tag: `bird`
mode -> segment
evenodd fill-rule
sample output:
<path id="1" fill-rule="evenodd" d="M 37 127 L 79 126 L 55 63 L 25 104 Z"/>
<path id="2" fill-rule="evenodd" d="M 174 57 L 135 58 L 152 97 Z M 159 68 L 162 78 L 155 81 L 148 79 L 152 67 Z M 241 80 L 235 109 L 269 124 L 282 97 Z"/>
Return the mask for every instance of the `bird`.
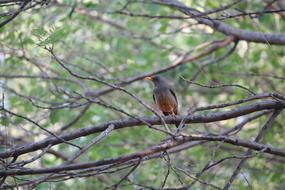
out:
<path id="1" fill-rule="evenodd" d="M 163 114 L 165 116 L 166 116 L 170 115 L 174 117 L 177 115 L 178 115 L 178 101 L 175 93 L 169 86 L 166 80 L 160 76 L 149 76 L 145 79 L 152 81 L 154 85 L 153 94 L 153 99 L 158 108 Z M 177 129 L 179 125 L 180 124 L 176 124 Z"/>

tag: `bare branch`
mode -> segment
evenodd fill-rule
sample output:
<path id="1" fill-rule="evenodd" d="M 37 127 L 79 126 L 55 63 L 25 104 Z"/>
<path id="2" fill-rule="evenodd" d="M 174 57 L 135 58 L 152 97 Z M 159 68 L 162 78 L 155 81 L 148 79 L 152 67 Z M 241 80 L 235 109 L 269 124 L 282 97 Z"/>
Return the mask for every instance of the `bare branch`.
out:
<path id="1" fill-rule="evenodd" d="M 208 17 L 202 17 L 203 13 L 200 12 L 192 8 L 190 8 L 185 5 L 179 1 L 177 0 L 152 0 L 153 3 L 155 3 L 168 6 L 176 9 L 193 18 L 199 22 L 200 23 L 209 26 L 217 31 L 222 33 L 228 36 L 233 36 L 237 39 L 240 40 L 244 40 L 250 42 L 262 43 L 266 44 L 279 45 L 284 45 L 285 43 L 285 35 L 281 33 L 265 33 L 247 30 L 239 29 L 228 25 L 221 21 L 215 20 L 213 20 Z"/>
<path id="2" fill-rule="evenodd" d="M 229 189 L 232 185 L 233 182 L 239 173 L 241 169 L 248 157 L 250 157 L 252 153 L 252 150 L 250 149 L 248 149 L 244 155 L 244 158 L 240 160 L 233 173 L 230 178 L 227 182 L 223 189 L 224 190 L 225 190 Z M 254 140 L 254 142 L 259 142 L 263 136 L 265 132 L 273 123 L 275 119 L 281 112 L 281 110 L 276 110 L 267 121 L 261 129 L 257 135 Z"/>

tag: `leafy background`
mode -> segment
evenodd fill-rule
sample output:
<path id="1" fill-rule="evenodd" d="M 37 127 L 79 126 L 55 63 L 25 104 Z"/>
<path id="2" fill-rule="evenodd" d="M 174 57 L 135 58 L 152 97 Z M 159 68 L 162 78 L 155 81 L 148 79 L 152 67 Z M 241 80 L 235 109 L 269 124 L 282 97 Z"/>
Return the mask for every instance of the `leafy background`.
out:
<path id="1" fill-rule="evenodd" d="M 5 95 L 5 107 L 35 120 L 48 129 L 55 131 L 69 122 L 81 111 L 81 107 L 58 109 L 43 109 L 33 104 L 44 107 L 58 105 L 70 99 L 64 92 L 72 94 L 83 94 L 87 90 L 95 90 L 105 87 L 93 81 L 80 80 L 67 73 L 51 56 L 44 46 L 53 46 L 55 54 L 63 60 L 71 70 L 80 75 L 97 77 L 110 83 L 115 83 L 131 77 L 170 65 L 179 54 L 190 51 L 199 52 L 197 46 L 210 41 L 221 40 L 224 36 L 208 27 L 198 24 L 194 19 L 164 19 L 130 16 L 116 13 L 126 2 L 125 0 L 107 1 L 83 1 L 79 2 L 66 0 L 64 1 L 52 1 L 44 8 L 39 7 L 24 12 L 8 25 L 0 29 L 0 48 L 5 54 L 5 61 L 0 68 L 2 91 Z M 284 93 L 284 78 L 276 78 L 276 76 L 284 76 L 284 47 L 267 44 L 248 43 L 240 41 L 233 54 L 222 61 L 211 64 L 202 71 L 196 82 L 209 85 L 224 84 L 237 84 L 245 86 L 256 93 L 275 92 Z M 185 114 L 189 108 L 207 105 L 224 103 L 245 98 L 249 95 L 246 91 L 236 88 L 224 88 L 210 89 L 188 84 L 184 79 L 190 80 L 201 65 L 221 56 L 227 51 L 227 47 L 194 62 L 188 63 L 162 74 L 170 83 L 177 94 L 180 104 L 180 113 Z M 91 161 L 114 157 L 134 152 L 154 144 L 160 143 L 167 136 L 143 126 L 115 131 L 109 136 L 81 157 L 80 161 Z M 266 155 L 260 154 L 247 161 L 234 185 L 233 189 L 281 189 L 285 179 L 284 170 L 284 160 L 273 159 Z M 171 163 L 177 167 L 185 169 L 192 174 L 199 172 L 211 158 L 218 160 L 224 157 L 243 154 L 243 149 L 217 143 L 209 143 L 170 155 Z M 40 184 L 36 189 L 102 189 L 118 181 L 127 172 L 123 171 L 87 178 L 77 178 L 66 181 Z M 263 14 L 255 18 L 241 17 L 223 20 L 228 24 L 239 28 L 267 32 L 282 32 L 285 28 L 284 18 L 277 14 Z M 160 187 L 167 171 L 167 165 L 162 157 L 142 163 L 129 177 L 136 183 Z M 43 139 L 44 133 L 38 128 L 17 117 L 9 117 L 3 113 L 2 117 L 1 132 L 30 142 Z M 93 103 L 82 118 L 69 129 L 70 131 L 87 126 L 94 126 L 108 121 L 128 117 L 122 114 Z M 101 97 L 102 100 L 135 116 L 152 116 L 152 113 L 121 91 L 116 91 Z M 222 187 L 231 174 L 238 160 L 231 159 L 205 173 L 200 179 Z M 183 132 L 189 134 L 206 133 L 217 133 L 223 129 L 232 127 L 244 118 L 237 118 L 233 120 L 207 124 L 190 124 Z M 129 11 L 138 14 L 153 15 L 186 16 L 169 8 L 148 3 L 134 3 L 129 5 Z M 284 147 L 284 114 L 281 114 L 265 136 L 264 142 L 280 148 Z M 152 86 L 149 82 L 141 80 L 126 86 L 126 90 L 134 94 L 153 106 L 152 97 Z M 230 1 L 184 0 L 185 3 L 193 8 L 204 11 L 215 9 Z M 238 135 L 241 139 L 252 139 L 267 118 L 263 117 L 246 125 Z M 264 2 L 257 0 L 241 2 L 223 14 L 234 13 L 238 9 L 247 10 L 252 12 L 263 10 Z M 49 167 L 61 164 L 62 160 L 51 155 L 46 155 L 37 163 L 37 167 Z M 51 80 L 40 78 L 5 78 L 4 75 L 46 76 L 59 77 L 66 80 Z M 62 143 L 53 148 L 67 156 L 72 154 L 76 149 Z M 170 175 L 166 183 L 166 187 L 177 187 L 180 183 L 174 171 L 170 170 Z M 92 135 L 72 141 L 78 144 L 88 144 L 96 135 Z M 181 173 L 180 177 L 187 184 L 191 183 L 192 179 Z M 207 189 L 202 183 L 196 183 L 192 189 Z M 216 18 L 221 17 L 221 11 L 210 16 Z M 133 189 L 133 186 L 125 186 L 121 189 Z M 17 142 L 11 141 L 15 147 Z M 4 144 L 1 149 L 6 150 Z M 175 126 L 169 126 L 174 130 Z"/>

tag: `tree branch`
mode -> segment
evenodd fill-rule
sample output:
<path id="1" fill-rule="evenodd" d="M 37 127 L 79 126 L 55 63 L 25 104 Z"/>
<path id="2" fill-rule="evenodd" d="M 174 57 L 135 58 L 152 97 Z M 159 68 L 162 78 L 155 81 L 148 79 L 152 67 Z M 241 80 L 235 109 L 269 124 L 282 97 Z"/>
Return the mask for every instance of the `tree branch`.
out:
<path id="1" fill-rule="evenodd" d="M 0 176 L 28 175 L 41 174 L 52 173 L 56 173 L 64 171 L 77 170 L 87 168 L 103 166 L 111 165 L 116 164 L 120 164 L 124 163 L 128 161 L 140 159 L 147 157 L 158 152 L 165 151 L 171 148 L 182 144 L 187 142 L 204 140 L 207 141 L 217 141 L 226 143 L 247 148 L 258 151 L 262 151 L 271 154 L 280 156 L 285 157 L 285 151 L 282 149 L 275 148 L 268 145 L 261 144 L 254 142 L 242 140 L 237 138 L 233 138 L 221 135 L 220 136 L 206 135 L 192 135 L 188 136 L 182 136 L 176 137 L 172 140 L 166 141 L 165 143 L 157 145 L 135 153 L 115 158 L 101 160 L 93 162 L 81 163 L 77 164 L 63 165 L 55 167 L 46 168 L 30 169 L 23 169 L 25 168 L 18 169 L 0 170 Z"/>
<path id="2" fill-rule="evenodd" d="M 228 111 L 214 112 L 204 115 L 198 115 L 178 116 L 174 118 L 170 116 L 164 118 L 165 123 L 170 124 L 179 124 L 183 119 L 187 123 L 207 123 L 219 121 L 226 120 L 249 114 L 255 112 L 263 110 L 274 109 L 279 109 L 283 108 L 283 104 L 275 101 L 265 101 L 247 105 Z M 159 117 L 143 117 L 139 119 L 141 120 L 130 118 L 132 119 L 127 119 L 110 121 L 101 125 L 88 127 L 77 130 L 73 132 L 66 133 L 58 137 L 67 141 L 72 140 L 80 137 L 89 135 L 95 133 L 101 132 L 107 129 L 111 125 L 115 125 L 114 130 L 129 127 L 134 127 L 138 126 L 145 125 L 145 122 L 154 125 L 159 125 L 164 124 Z M 41 141 L 23 146 L 9 151 L 0 153 L 0 158 L 5 158 L 17 156 L 30 152 L 44 148 L 50 144 L 55 145 L 63 142 L 59 139 L 54 137 L 50 137 Z"/>
<path id="3" fill-rule="evenodd" d="M 230 178 L 227 182 L 223 189 L 224 190 L 230 189 L 231 185 L 239 173 L 246 160 L 251 156 L 252 152 L 251 148 L 250 150 L 249 148 L 243 156 L 245 156 L 239 162 Z M 254 142 L 259 142 L 267 129 L 272 125 L 275 119 L 281 112 L 281 110 L 276 110 L 267 121 L 261 129 L 256 137 L 255 136 Z"/>
<path id="4" fill-rule="evenodd" d="M 233 36 L 238 40 L 244 40 L 250 42 L 262 43 L 274 45 L 284 45 L 285 43 L 285 34 L 281 33 L 267 33 L 259 32 L 248 30 L 241 29 L 230 26 L 221 21 L 216 20 L 212 20 L 211 18 L 203 16 L 203 13 L 196 10 L 188 7 L 179 1 L 177 0 L 152 0 L 153 3 L 164 5 L 174 8 L 187 15 L 190 16 L 196 20 L 200 23 L 208 26 L 219 32 L 220 32 L 228 36 Z"/>

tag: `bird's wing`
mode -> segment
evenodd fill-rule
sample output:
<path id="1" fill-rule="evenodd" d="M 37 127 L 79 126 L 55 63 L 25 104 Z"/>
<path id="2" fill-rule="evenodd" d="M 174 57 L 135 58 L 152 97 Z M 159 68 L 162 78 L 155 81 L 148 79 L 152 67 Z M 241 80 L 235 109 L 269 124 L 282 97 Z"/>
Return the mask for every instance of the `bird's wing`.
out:
<path id="1" fill-rule="evenodd" d="M 173 90 L 171 89 L 169 89 L 171 93 L 174 97 L 176 101 L 176 104 L 178 104 L 178 101 L 176 96 Z"/>
<path id="2" fill-rule="evenodd" d="M 156 104 L 156 102 L 155 95 L 153 93 L 153 99 Z"/>
<path id="3" fill-rule="evenodd" d="M 171 89 L 169 89 L 169 90 L 174 97 L 176 104 L 175 109 L 173 110 L 176 116 L 177 114 L 178 116 L 178 101 L 176 96 L 173 90 Z"/>

